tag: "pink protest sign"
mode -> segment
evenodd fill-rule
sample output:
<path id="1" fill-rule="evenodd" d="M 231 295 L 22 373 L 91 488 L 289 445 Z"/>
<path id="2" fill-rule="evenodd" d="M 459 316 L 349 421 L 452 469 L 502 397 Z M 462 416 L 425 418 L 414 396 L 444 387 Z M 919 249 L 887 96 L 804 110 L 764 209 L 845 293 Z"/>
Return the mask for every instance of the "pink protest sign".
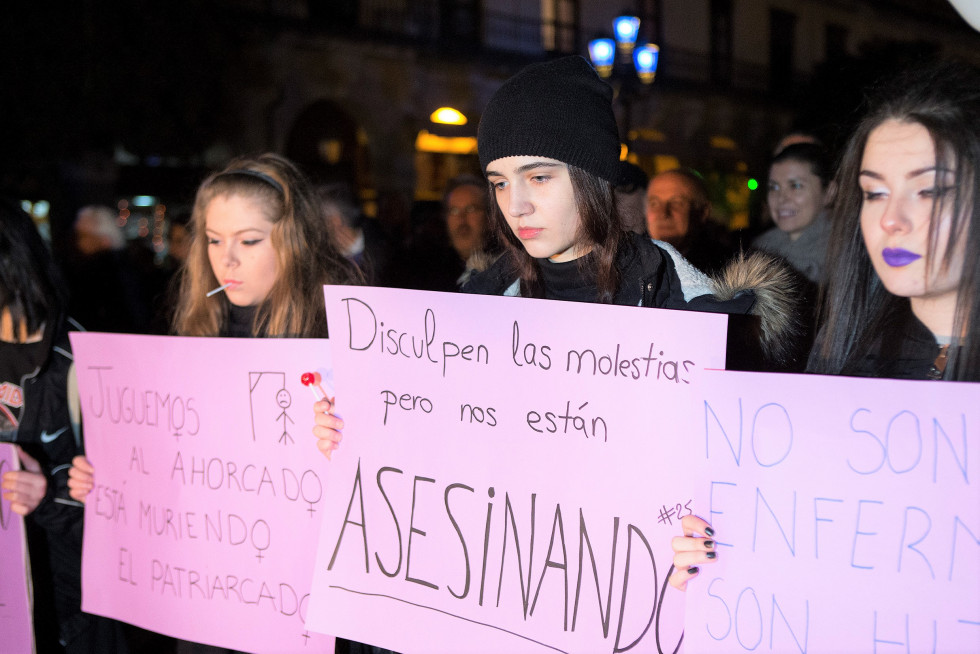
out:
<path id="1" fill-rule="evenodd" d="M 980 652 L 980 487 L 980 385 L 971 384 L 716 372 L 705 375 L 699 433 L 689 442 L 690 461 L 706 464 L 708 482 L 703 488 L 703 516 L 714 524 L 719 554 L 717 563 L 702 566 L 700 576 L 689 584 L 685 647 L 695 652 L 741 652 L 754 649 L 783 652 Z"/>
<path id="2" fill-rule="evenodd" d="M 641 652 L 673 651 L 681 639 L 683 596 L 666 585 L 678 515 L 691 511 L 693 497 L 685 470 L 684 432 L 693 429 L 691 398 L 707 368 L 723 367 L 727 317 L 709 314 L 512 298 L 327 286 L 326 303 L 335 368 L 338 410 L 346 422 L 342 447 L 333 456 L 308 625 L 317 630 L 404 652 L 596 652 L 618 648 Z"/>
<path id="3" fill-rule="evenodd" d="M 187 640 L 252 652 L 333 652 L 333 639 L 306 631 L 304 624 L 328 469 L 311 436 L 313 395 L 300 382 L 303 372 L 320 369 L 329 382 L 329 344 L 325 341 L 293 339 L 213 339 L 74 333 L 72 339 L 80 388 L 87 455 L 94 465 L 96 486 L 86 504 L 83 556 L 83 609 Z"/>
<path id="4" fill-rule="evenodd" d="M 33 652 L 33 620 L 29 595 L 29 588 L 25 533 L 22 517 L 12 512 L 9 501 L 0 500 L 0 635 L 0 650 L 12 652 Z M 20 469 L 14 446 L 8 443 L 0 443 L 0 477 L 6 472 Z"/>

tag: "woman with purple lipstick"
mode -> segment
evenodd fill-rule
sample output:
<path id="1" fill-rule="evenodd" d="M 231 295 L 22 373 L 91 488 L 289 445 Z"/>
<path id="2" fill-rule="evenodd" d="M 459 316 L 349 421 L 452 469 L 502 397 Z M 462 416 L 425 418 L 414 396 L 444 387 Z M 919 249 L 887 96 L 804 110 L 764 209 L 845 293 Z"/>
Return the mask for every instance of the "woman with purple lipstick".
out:
<path id="1" fill-rule="evenodd" d="M 947 62 L 923 66 L 906 72 L 879 88 L 845 150 L 835 181 L 837 186 L 828 256 L 828 282 L 821 299 L 821 327 L 806 370 L 812 373 L 891 378 L 980 381 L 980 208 L 975 195 L 980 187 L 980 70 L 958 63 Z M 683 590 L 701 566 L 716 559 L 712 527 L 693 514 L 682 519 L 683 535 L 673 539 L 675 572 L 670 577 L 671 584 Z"/>
<path id="2" fill-rule="evenodd" d="M 845 150 L 837 178 L 838 186 L 828 258 L 830 275 L 821 302 L 821 329 L 809 360 L 808 371 L 816 373 L 915 379 L 980 380 L 980 300 L 980 210 L 975 195 L 980 186 L 980 71 L 964 64 L 944 62 L 911 70 L 882 86 Z"/>

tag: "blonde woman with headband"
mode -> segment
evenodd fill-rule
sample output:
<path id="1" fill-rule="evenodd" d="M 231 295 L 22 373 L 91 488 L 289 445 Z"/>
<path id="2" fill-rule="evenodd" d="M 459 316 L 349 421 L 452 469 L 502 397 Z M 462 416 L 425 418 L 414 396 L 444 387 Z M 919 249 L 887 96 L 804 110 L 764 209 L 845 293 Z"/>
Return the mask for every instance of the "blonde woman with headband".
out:
<path id="1" fill-rule="evenodd" d="M 173 326 L 174 334 L 185 336 L 264 337 L 328 337 L 322 291 L 322 284 L 356 284 L 361 280 L 358 270 L 332 245 L 308 185 L 299 170 L 289 160 L 274 154 L 263 154 L 256 157 L 235 159 L 224 170 L 208 177 L 198 189 L 191 218 L 192 242 L 189 256 L 181 275 L 179 299 Z M 82 502 L 93 487 L 93 470 L 87 459 L 76 456 L 69 481 L 72 497 Z M 326 454 L 336 446 L 335 440 L 318 438 L 317 445 Z M 328 414 L 324 421 L 339 427 L 339 420 Z"/>

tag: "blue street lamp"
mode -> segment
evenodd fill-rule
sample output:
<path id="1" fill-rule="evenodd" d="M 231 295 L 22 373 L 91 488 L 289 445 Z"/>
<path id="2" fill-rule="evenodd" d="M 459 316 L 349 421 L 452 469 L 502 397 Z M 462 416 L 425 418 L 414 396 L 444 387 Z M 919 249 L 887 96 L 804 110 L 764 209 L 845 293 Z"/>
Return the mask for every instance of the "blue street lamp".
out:
<path id="1" fill-rule="evenodd" d="M 654 79 L 656 73 L 659 56 L 659 46 L 649 43 L 642 46 L 635 48 L 633 55 L 634 66 L 641 81 L 645 84 L 650 84 Z"/>
<path id="2" fill-rule="evenodd" d="M 600 76 L 604 78 L 611 77 L 618 60 L 630 60 L 631 53 L 633 66 L 638 77 L 645 85 L 651 83 L 655 77 L 659 56 L 659 47 L 652 43 L 636 46 L 640 22 L 638 17 L 625 15 L 614 18 L 613 25 L 615 40 L 608 38 L 598 38 L 589 42 L 589 53 L 593 64 Z M 624 57 L 616 57 L 621 53 Z"/>
<path id="3" fill-rule="evenodd" d="M 613 30 L 615 40 L 608 38 L 600 38 L 590 41 L 588 47 L 593 66 L 601 77 L 608 80 L 615 90 L 615 95 L 622 107 L 621 121 L 622 125 L 622 135 L 628 151 L 635 136 L 631 130 L 633 103 L 642 97 L 655 78 L 659 57 L 659 47 L 651 43 L 637 44 L 640 22 L 640 18 L 633 16 L 625 15 L 613 19 Z"/>
<path id="4" fill-rule="evenodd" d="M 631 51 L 636 41 L 638 33 L 640 21 L 639 17 L 623 15 L 614 19 L 613 26 L 616 41 L 620 48 L 627 52 Z"/>
<path id="5" fill-rule="evenodd" d="M 600 76 L 605 78 L 611 75 L 615 60 L 616 48 L 614 41 L 608 38 L 600 38 L 590 41 L 589 46 L 589 52 L 592 62 Z"/>

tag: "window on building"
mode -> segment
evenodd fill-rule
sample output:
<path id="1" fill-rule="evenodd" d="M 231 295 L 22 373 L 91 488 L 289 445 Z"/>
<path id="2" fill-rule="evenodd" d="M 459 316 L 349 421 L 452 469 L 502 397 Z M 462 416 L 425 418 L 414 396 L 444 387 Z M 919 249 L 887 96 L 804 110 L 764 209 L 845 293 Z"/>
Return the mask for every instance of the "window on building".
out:
<path id="1" fill-rule="evenodd" d="M 847 56 L 848 29 L 843 25 L 831 23 L 826 26 L 825 33 L 825 59 L 829 62 L 839 61 Z"/>
<path id="2" fill-rule="evenodd" d="M 710 16 L 711 70 L 711 80 L 713 84 L 727 86 L 731 84 L 733 63 L 732 58 L 732 0 L 711 0 L 710 7 Z"/>
<path id="3" fill-rule="evenodd" d="M 308 10 L 311 20 L 318 25 L 333 28 L 353 28 L 359 26 L 358 0 L 308 0 Z"/>
<path id="4" fill-rule="evenodd" d="M 578 52 L 579 46 L 579 0 L 541 0 L 541 14 L 542 44 L 544 49 L 549 52 L 570 53 Z"/>
<path id="5" fill-rule="evenodd" d="M 480 0 L 439 0 L 440 39 L 450 50 L 474 50 L 478 48 L 482 41 L 480 18 L 481 13 Z"/>
<path id="6" fill-rule="evenodd" d="M 778 95 L 788 94 L 793 87 L 794 69 L 795 29 L 797 18 L 793 13 L 777 9 L 770 9 L 770 87 L 772 92 Z"/>
<path id="7" fill-rule="evenodd" d="M 662 3 L 658 0 L 638 0 L 637 5 L 638 9 L 637 16 L 641 19 L 638 43 L 645 42 L 651 42 L 659 45 L 663 43 L 663 24 Z"/>

